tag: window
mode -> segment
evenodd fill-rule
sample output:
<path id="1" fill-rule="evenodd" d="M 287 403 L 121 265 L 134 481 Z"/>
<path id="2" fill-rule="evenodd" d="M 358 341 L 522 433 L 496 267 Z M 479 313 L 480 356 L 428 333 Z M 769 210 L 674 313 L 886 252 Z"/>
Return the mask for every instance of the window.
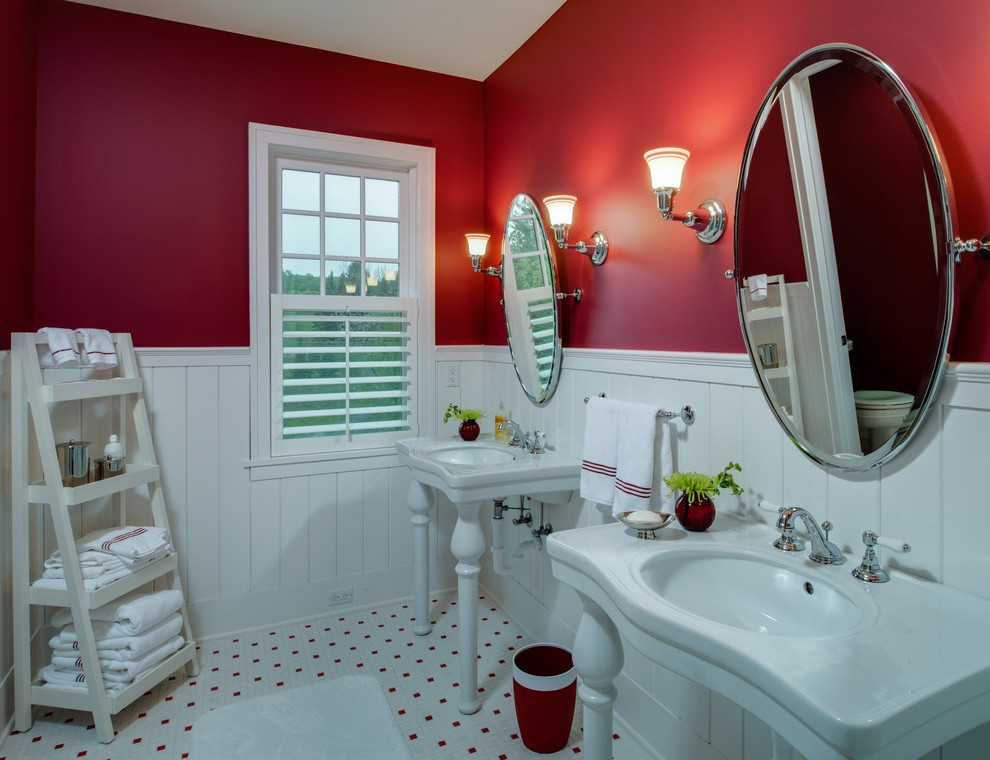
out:
<path id="1" fill-rule="evenodd" d="M 254 261 L 252 353 L 256 355 L 252 439 L 254 460 L 333 455 L 359 456 L 392 453 L 396 438 L 418 436 L 418 419 L 432 387 L 433 149 L 251 124 L 252 254 Z M 420 317 L 420 302 L 428 303 L 426 319 Z"/>

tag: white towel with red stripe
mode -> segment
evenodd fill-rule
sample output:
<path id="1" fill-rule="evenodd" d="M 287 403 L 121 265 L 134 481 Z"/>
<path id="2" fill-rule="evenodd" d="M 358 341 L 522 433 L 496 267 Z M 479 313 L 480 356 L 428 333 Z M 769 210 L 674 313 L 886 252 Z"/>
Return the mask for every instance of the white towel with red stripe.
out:
<path id="1" fill-rule="evenodd" d="M 80 363 L 80 356 L 77 345 L 75 333 L 72 329 L 48 327 L 43 327 L 37 332 L 47 335 L 49 347 L 49 351 L 42 355 L 40 362 L 43 368 L 65 368 L 78 367 Z"/>
<path id="2" fill-rule="evenodd" d="M 659 406 L 639 403 L 619 403 L 615 490 L 612 512 L 613 516 L 623 512 L 650 509 L 654 471 L 654 449 Z"/>
<path id="3" fill-rule="evenodd" d="M 112 336 L 108 330 L 96 328 L 77 328 L 75 332 L 79 334 L 83 339 L 82 361 L 96 368 L 111 368 L 118 366 L 118 358 Z"/>
<path id="4" fill-rule="evenodd" d="M 128 526 L 120 528 L 96 530 L 76 540 L 76 551 L 80 554 L 84 552 L 100 552 L 120 559 L 126 567 L 142 565 L 165 556 L 172 551 L 169 534 L 164 528 L 155 526 Z M 57 549 L 51 556 L 52 564 L 46 563 L 46 567 L 62 565 L 60 554 Z"/>
<path id="5" fill-rule="evenodd" d="M 185 643 L 184 637 L 180 635 L 175 635 L 162 644 L 134 660 L 99 659 L 104 680 L 122 682 L 132 680 L 145 671 L 153 667 L 166 658 L 180 649 Z M 83 671 L 83 658 L 77 654 L 53 655 L 51 664 L 59 673 L 77 673 Z"/>
<path id="6" fill-rule="evenodd" d="M 92 627 L 98 654 L 101 659 L 133 660 L 153 650 L 181 632 L 183 621 L 182 615 L 177 612 L 171 614 L 158 624 L 140 634 L 133 636 L 121 635 L 112 628 L 115 624 L 108 621 L 92 621 Z M 63 656 L 70 654 L 78 654 L 80 650 L 78 635 L 73 624 L 65 627 L 48 641 L 54 655 Z"/>
<path id="7" fill-rule="evenodd" d="M 580 494 L 582 498 L 608 505 L 613 504 L 618 450 L 617 444 L 619 403 L 603 397 L 593 397 L 588 400 L 586 408 L 586 422 L 580 486 Z"/>

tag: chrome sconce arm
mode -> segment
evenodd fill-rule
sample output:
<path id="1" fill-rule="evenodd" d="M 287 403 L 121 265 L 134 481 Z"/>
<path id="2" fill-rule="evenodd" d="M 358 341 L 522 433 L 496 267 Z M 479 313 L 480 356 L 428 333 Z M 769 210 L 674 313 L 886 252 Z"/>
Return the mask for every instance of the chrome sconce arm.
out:
<path id="1" fill-rule="evenodd" d="M 955 263 L 960 263 L 964 252 L 976 253 L 979 257 L 986 261 L 990 261 L 990 232 L 979 239 L 970 239 L 965 241 L 958 237 L 953 240 L 953 250 L 955 254 Z"/>
<path id="2" fill-rule="evenodd" d="M 590 244 L 582 240 L 577 243 L 573 244 L 567 242 L 573 216 L 573 210 L 577 197 L 568 195 L 556 195 L 547 197 L 542 200 L 547 208 L 551 226 L 554 232 L 555 242 L 560 249 L 570 249 L 587 256 L 596 267 L 603 264 L 607 257 L 609 244 L 606 234 L 601 231 L 595 231 L 592 235 Z"/>
<path id="3" fill-rule="evenodd" d="M 465 235 L 468 246 L 468 253 L 471 260 L 473 271 L 477 273 L 487 274 L 497 278 L 501 278 L 502 271 L 501 267 L 493 267 L 481 268 L 480 263 L 485 253 L 490 235 L 481 233 L 469 233 Z"/>
<path id="4" fill-rule="evenodd" d="M 685 213 L 678 213 L 673 210 L 675 196 L 679 191 L 683 169 L 690 152 L 680 148 L 659 148 L 647 152 L 643 155 L 650 169 L 652 184 L 661 218 L 666 221 L 678 221 L 695 231 L 697 236 L 703 243 L 710 244 L 715 242 L 723 235 L 727 222 L 727 213 L 724 205 L 719 199 L 706 199 L 697 208 Z"/>

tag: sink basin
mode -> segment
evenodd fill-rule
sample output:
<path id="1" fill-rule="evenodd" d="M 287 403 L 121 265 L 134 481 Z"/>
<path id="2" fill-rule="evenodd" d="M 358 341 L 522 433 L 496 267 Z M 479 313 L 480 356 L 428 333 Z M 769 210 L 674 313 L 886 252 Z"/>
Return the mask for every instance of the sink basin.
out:
<path id="1" fill-rule="evenodd" d="M 819 578 L 750 554 L 735 554 L 722 551 L 682 550 L 656 556 L 639 568 L 639 578 L 647 588 L 675 607 L 713 622 L 750 632 L 793 637 L 832 635 L 853 629 L 862 617 L 862 609 L 847 596 Z"/>
<path id="2" fill-rule="evenodd" d="M 517 453 L 505 447 L 485 446 L 466 446 L 455 446 L 434 451 L 429 454 L 432 459 L 445 464 L 476 466 L 483 465 L 498 465 L 516 461 Z"/>
<path id="3" fill-rule="evenodd" d="M 475 441 L 467 442 L 454 437 L 404 439 L 396 442 L 396 449 L 400 462 L 410 467 L 415 480 L 440 490 L 455 504 L 521 495 L 528 495 L 548 503 L 564 503 L 569 501 L 571 492 L 578 487 L 580 478 L 580 462 L 574 458 L 555 451 L 533 454 L 521 448 L 496 444 L 491 435 L 484 435 Z"/>

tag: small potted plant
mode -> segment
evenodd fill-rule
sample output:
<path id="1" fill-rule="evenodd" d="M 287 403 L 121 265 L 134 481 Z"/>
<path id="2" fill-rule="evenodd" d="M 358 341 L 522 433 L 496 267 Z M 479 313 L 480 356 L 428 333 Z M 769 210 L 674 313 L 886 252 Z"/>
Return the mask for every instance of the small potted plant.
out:
<path id="1" fill-rule="evenodd" d="M 443 418 L 443 423 L 447 423 L 452 416 L 461 420 L 458 430 L 460 437 L 466 441 L 472 441 L 478 438 L 480 431 L 480 427 L 478 420 L 483 418 L 485 415 L 484 411 L 480 409 L 463 409 L 451 402 L 448 406 Z"/>
<path id="2" fill-rule="evenodd" d="M 732 471 L 741 472 L 741 466 L 731 461 L 722 471 L 712 476 L 695 472 L 676 472 L 661 478 L 669 489 L 668 496 L 675 490 L 682 492 L 676 503 L 675 512 L 678 521 L 687 531 L 704 531 L 714 522 L 716 511 L 711 497 L 728 488 L 735 495 L 743 494 L 743 489 L 735 482 Z"/>

